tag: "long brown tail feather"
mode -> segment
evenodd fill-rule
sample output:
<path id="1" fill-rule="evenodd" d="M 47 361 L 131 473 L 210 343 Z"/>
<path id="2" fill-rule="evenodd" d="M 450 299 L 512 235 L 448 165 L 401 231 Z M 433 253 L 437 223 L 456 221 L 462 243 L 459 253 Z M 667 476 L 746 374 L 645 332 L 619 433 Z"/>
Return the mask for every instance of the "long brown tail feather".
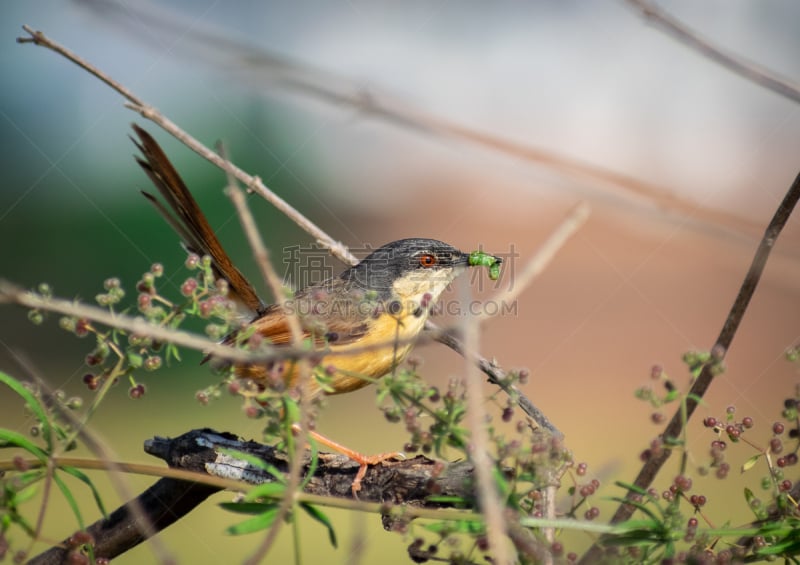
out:
<path id="1" fill-rule="evenodd" d="M 154 184 L 166 202 L 166 206 L 149 193 L 143 191 L 144 196 L 153 204 L 158 211 L 181 238 L 185 246 L 193 253 L 210 256 L 217 275 L 228 281 L 233 298 L 242 302 L 248 308 L 257 313 L 263 312 L 264 306 L 251 284 L 234 265 L 217 238 L 206 217 L 160 146 L 145 130 L 133 123 L 133 128 L 140 141 L 132 138 L 145 159 L 136 156 L 136 160 Z"/>

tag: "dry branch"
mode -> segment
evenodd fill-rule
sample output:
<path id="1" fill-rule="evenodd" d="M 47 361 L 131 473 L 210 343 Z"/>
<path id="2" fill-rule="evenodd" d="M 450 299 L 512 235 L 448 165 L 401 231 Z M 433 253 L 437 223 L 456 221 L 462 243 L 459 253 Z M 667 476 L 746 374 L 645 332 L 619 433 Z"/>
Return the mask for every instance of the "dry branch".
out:
<path id="1" fill-rule="evenodd" d="M 660 8 L 653 2 L 649 0 L 628 0 L 629 4 L 641 11 L 644 18 L 683 44 L 722 66 L 744 78 L 795 102 L 800 102 L 800 85 L 795 83 L 760 65 L 724 51 L 691 29 L 687 25 Z"/>
<path id="2" fill-rule="evenodd" d="M 646 461 L 633 483 L 642 490 L 647 490 L 672 453 L 670 446 L 679 441 L 684 425 L 691 417 L 698 404 L 708 389 L 714 377 L 714 367 L 724 359 L 742 320 L 764 270 L 768 258 L 782 230 L 800 198 L 800 174 L 798 174 L 772 218 L 757 249 L 749 269 L 715 343 L 711 350 L 712 359 L 704 365 L 686 397 L 685 412 L 679 407 L 661 435 L 663 442 L 663 449 Z M 633 505 L 622 503 L 611 519 L 611 524 L 618 524 L 630 518 L 635 510 Z M 581 563 L 593 563 L 598 561 L 602 551 L 602 544 L 606 538 L 601 537 L 582 558 Z M 631 499 L 636 495 L 630 490 L 625 497 Z"/>
<path id="3" fill-rule="evenodd" d="M 198 474 L 197 482 L 170 477 L 161 479 L 136 498 L 142 513 L 131 513 L 129 504 L 121 506 L 106 519 L 101 519 L 86 529 L 93 539 L 95 556 L 111 559 L 129 550 L 182 518 L 222 487 L 202 482 L 205 477 L 241 480 L 242 488 L 274 480 L 270 474 L 227 454 L 223 450 L 236 450 L 255 456 L 284 473 L 288 472 L 290 465 L 287 455 L 270 446 L 240 439 L 233 435 L 206 429 L 191 431 L 175 439 L 155 438 L 145 442 L 145 451 L 165 461 L 172 469 L 180 469 Z M 471 507 L 473 466 L 467 462 L 444 464 L 418 455 L 412 459 L 386 462 L 370 467 L 362 483 L 358 506 L 376 508 L 375 502 L 382 506 L 384 527 L 390 527 L 394 520 L 407 518 L 390 516 L 392 507 L 397 504 L 409 507 L 408 517 L 414 517 L 413 509 L 441 509 L 448 505 L 427 501 L 431 494 L 460 497 Z M 343 455 L 320 453 L 318 469 L 303 491 L 315 497 L 352 498 L 351 484 L 360 465 Z M 32 559 L 30 564 L 45 565 L 65 562 L 71 550 L 69 538 L 60 545 L 52 548 Z M 307 453 L 302 463 L 303 476 L 309 471 L 310 457 Z M 141 527 L 144 519 L 147 529 Z"/>

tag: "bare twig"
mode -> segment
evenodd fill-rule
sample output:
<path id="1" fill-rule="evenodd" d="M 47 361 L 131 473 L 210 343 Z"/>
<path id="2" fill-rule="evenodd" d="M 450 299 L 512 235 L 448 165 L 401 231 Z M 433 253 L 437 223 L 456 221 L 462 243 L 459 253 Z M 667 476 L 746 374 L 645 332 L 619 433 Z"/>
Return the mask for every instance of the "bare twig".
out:
<path id="1" fill-rule="evenodd" d="M 133 94 L 130 90 L 90 63 L 46 36 L 40 31 L 34 30 L 29 26 L 23 24 L 23 28 L 31 37 L 16 39 L 20 43 L 32 43 L 45 47 L 58 53 L 101 80 L 128 100 L 127 106 L 157 124 L 195 152 L 221 169 L 229 171 L 250 190 L 255 191 L 317 240 L 318 244 L 330 250 L 333 255 L 351 265 L 357 261 L 344 245 L 334 240 L 297 210 L 264 185 L 260 178 L 248 174 L 238 167 L 230 163 L 226 165 L 226 161 L 216 153 L 205 146 L 176 125 L 157 110 Z"/>
<path id="2" fill-rule="evenodd" d="M 798 174 L 772 218 L 760 242 L 748 271 L 716 341 L 711 350 L 712 359 L 704 365 L 699 375 L 686 396 L 685 410 L 678 409 L 662 434 L 663 448 L 643 465 L 633 484 L 642 489 L 647 489 L 652 483 L 658 473 L 671 455 L 673 441 L 680 438 L 685 421 L 690 419 L 700 400 L 704 396 L 714 377 L 714 366 L 722 362 L 732 342 L 760 279 L 769 256 L 779 235 L 789 218 L 800 197 L 800 174 Z M 618 508 L 611 520 L 611 524 L 618 524 L 630 518 L 635 510 L 633 505 L 623 503 Z M 602 544 L 606 538 L 601 537 L 582 558 L 582 563 L 593 563 L 597 561 L 602 551 Z M 626 496 L 631 499 L 634 495 L 633 491 L 629 491 Z"/>
<path id="3" fill-rule="evenodd" d="M 467 142 L 483 148 L 539 165 L 569 178 L 587 179 L 593 182 L 612 186 L 644 198 L 662 209 L 676 211 L 693 218 L 702 217 L 705 225 L 740 232 L 757 230 L 761 227 L 746 218 L 718 210 L 702 208 L 661 186 L 609 169 L 561 155 L 540 147 L 532 146 L 423 112 L 393 98 L 390 93 L 380 92 L 371 87 L 367 92 L 361 84 L 340 75 L 304 62 L 270 52 L 223 34 L 194 27 L 187 31 L 181 20 L 182 15 L 165 9 L 156 12 L 136 6 L 125 6 L 124 12 L 115 6 L 103 3 L 102 15 L 110 21 L 129 22 L 131 12 L 136 12 L 137 19 L 167 35 L 180 32 L 182 40 L 180 46 L 197 59 L 199 53 L 205 53 L 204 60 L 214 62 L 225 70 L 245 68 L 248 81 L 265 73 L 274 85 L 338 107 L 346 106 L 371 117 L 420 132 Z"/>
<path id="4" fill-rule="evenodd" d="M 105 469 L 109 471 L 108 478 L 122 500 L 132 498 L 132 492 L 123 476 L 123 470 L 114 463 L 117 459 L 113 450 L 86 425 L 86 418 L 80 420 L 70 411 L 63 408 L 60 402 L 54 400 L 54 394 L 52 390 L 39 375 L 28 359 L 17 356 L 17 360 L 23 367 L 34 381 L 44 397 L 62 419 L 70 424 L 74 435 L 82 440 L 83 444 L 102 461 Z M 136 521 L 138 531 L 147 538 L 151 537 L 156 531 L 146 515 L 143 509 L 136 500 L 132 500 L 129 507 L 129 511 Z M 174 560 L 161 539 L 153 541 L 152 548 L 158 563 L 168 563 Z M 59 465 L 70 465 L 66 461 L 61 459 L 59 450 L 55 450 L 51 457 L 47 461 L 48 477 L 44 487 L 48 489 L 52 474 Z M 42 503 L 42 512 L 49 507 L 45 493 Z"/>
<path id="5" fill-rule="evenodd" d="M 472 359 L 481 371 L 488 376 L 489 382 L 503 389 L 511 398 L 515 398 L 519 407 L 540 426 L 557 437 L 563 437 L 563 435 L 553 423 L 515 386 L 511 384 L 509 375 L 505 370 L 494 362 L 479 355 L 474 355 L 469 352 L 462 341 L 451 332 L 442 332 L 436 334 L 435 340 L 446 345 L 461 355 Z"/>
<path id="6" fill-rule="evenodd" d="M 76 318 L 84 318 L 137 335 L 148 336 L 154 339 L 206 352 L 222 359 L 243 362 L 253 359 L 252 355 L 243 350 L 236 349 L 197 335 L 171 329 L 153 324 L 140 317 L 133 317 L 118 313 L 112 314 L 106 309 L 63 299 L 46 297 L 34 292 L 28 291 L 0 278 L 0 304 L 12 302 L 28 308 L 57 313 Z M 287 358 L 284 354 L 278 357 Z"/>
<path id="7" fill-rule="evenodd" d="M 507 527 L 503 514 L 504 505 L 500 500 L 493 474 L 494 463 L 489 452 L 489 438 L 486 428 L 486 411 L 483 399 L 482 382 L 470 357 L 468 354 L 465 358 L 465 378 L 467 421 L 470 432 L 468 451 L 470 460 L 474 463 L 476 475 L 476 491 L 480 508 L 486 519 L 486 531 L 493 563 L 504 565 L 510 565 L 512 562 L 510 553 L 506 545 Z M 464 319 L 462 326 L 464 335 L 464 347 L 468 353 L 478 351 L 478 322 Z M 462 294 L 468 294 L 462 284 Z M 468 295 L 461 298 L 468 299 Z"/>
<path id="8" fill-rule="evenodd" d="M 493 296 L 490 300 L 496 303 L 512 303 L 538 275 L 542 273 L 569 238 L 584 224 L 590 213 L 590 206 L 585 202 L 581 202 L 575 206 L 561 223 L 549 236 L 515 279 L 513 286 L 509 286 L 506 290 Z M 493 315 L 483 311 L 478 317 L 482 319 L 488 318 Z M 499 308 L 493 312 L 499 312 Z"/>
<path id="9" fill-rule="evenodd" d="M 765 67 L 743 58 L 726 52 L 692 30 L 687 25 L 660 8 L 653 2 L 649 0 L 627 0 L 632 6 L 640 11 L 645 19 L 690 48 L 744 78 L 795 102 L 800 102 L 800 86 L 789 79 L 781 76 Z"/>
<path id="10" fill-rule="evenodd" d="M 238 216 L 263 277 L 271 289 L 277 303 L 281 303 L 291 335 L 292 345 L 296 348 L 300 348 L 304 337 L 299 318 L 295 312 L 283 305 L 282 297 L 284 288 L 269 259 L 269 253 L 261 238 L 243 193 L 237 185 L 231 163 L 224 154 L 222 146 L 219 146 L 219 153 L 224 160 L 228 183 L 226 192 L 235 206 Z M 281 527 L 294 503 L 294 493 L 300 485 L 303 456 L 306 448 L 307 434 L 311 420 L 310 413 L 309 382 L 311 374 L 309 359 L 299 359 L 298 363 L 300 400 L 300 423 L 298 436 L 295 440 L 286 493 L 279 508 L 277 516 L 262 542 L 253 554 L 245 563 L 254 565 L 260 562 L 269 551 L 277 537 Z"/>

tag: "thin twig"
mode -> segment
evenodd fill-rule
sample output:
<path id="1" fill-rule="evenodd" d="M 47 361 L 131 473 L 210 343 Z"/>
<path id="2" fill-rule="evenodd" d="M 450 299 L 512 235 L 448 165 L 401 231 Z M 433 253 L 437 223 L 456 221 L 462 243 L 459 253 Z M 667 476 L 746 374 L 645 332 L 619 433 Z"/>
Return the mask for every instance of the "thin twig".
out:
<path id="1" fill-rule="evenodd" d="M 470 432 L 468 451 L 469 457 L 475 466 L 476 480 L 476 489 L 479 506 L 486 520 L 486 531 L 493 564 L 510 565 L 512 561 L 506 544 L 507 526 L 503 514 L 504 505 L 500 500 L 493 474 L 494 464 L 490 455 L 489 447 L 490 443 L 485 423 L 487 414 L 483 399 L 482 382 L 470 357 L 465 355 L 465 385 L 467 400 L 467 422 Z M 464 347 L 467 352 L 478 351 L 478 324 L 465 318 L 462 325 L 464 337 Z M 467 295 L 466 289 L 461 285 L 462 294 Z M 466 301 L 469 296 L 461 296 Z"/>
<path id="2" fill-rule="evenodd" d="M 48 37 L 40 31 L 35 30 L 24 24 L 23 28 L 31 37 L 17 39 L 18 43 L 31 43 L 48 48 L 61 55 L 98 78 L 126 98 L 129 102 L 126 106 L 157 124 L 184 144 L 204 158 L 223 170 L 230 170 L 232 174 L 250 190 L 255 191 L 317 240 L 318 244 L 330 250 L 332 254 L 346 263 L 353 264 L 358 261 L 344 245 L 336 241 L 284 200 L 264 185 L 260 178 L 250 175 L 235 165 L 226 163 L 224 159 L 184 131 L 153 107 L 147 104 L 126 87 L 87 61 Z"/>
<path id="3" fill-rule="evenodd" d="M 502 292 L 496 294 L 489 300 L 495 303 L 511 303 L 522 293 L 535 278 L 542 273 L 565 243 L 586 221 L 590 213 L 590 208 L 588 204 L 582 201 L 572 209 L 568 215 L 561 223 L 549 236 L 514 280 L 513 285 L 508 287 Z M 485 310 L 479 314 L 478 318 L 483 319 L 491 317 L 502 310 L 497 309 L 489 313 Z"/>
<path id="4" fill-rule="evenodd" d="M 156 531 L 133 495 L 128 483 L 124 480 L 123 469 L 116 467 L 114 462 L 117 458 L 112 449 L 87 426 L 85 421 L 80 421 L 70 410 L 65 410 L 59 402 L 54 399 L 54 393 L 40 376 L 29 360 L 17 354 L 17 360 L 28 374 L 34 381 L 48 403 L 71 427 L 75 436 L 81 439 L 84 445 L 102 461 L 109 472 L 107 476 L 119 496 L 123 500 L 131 500 L 129 510 L 135 520 L 136 528 L 145 537 L 152 537 Z M 174 560 L 163 541 L 157 538 L 151 546 L 156 558 L 159 563 L 170 563 Z M 48 479 L 52 479 L 52 474 L 58 465 L 70 465 L 62 460 L 59 453 L 57 449 L 47 461 Z M 46 498 L 43 502 L 43 510 L 47 507 Z"/>
<path id="5" fill-rule="evenodd" d="M 800 102 L 800 86 L 789 79 L 781 76 L 767 68 L 738 56 L 726 52 L 692 30 L 687 25 L 660 8 L 653 2 L 646 0 L 627 0 L 632 6 L 640 11 L 645 19 L 676 39 L 683 44 L 742 77 L 795 102 Z"/>
<path id="6" fill-rule="evenodd" d="M 133 317 L 123 314 L 109 312 L 107 309 L 58 298 L 46 297 L 34 292 L 26 290 L 0 278 L 0 304 L 12 302 L 31 309 L 53 312 L 76 318 L 85 318 L 107 326 L 126 331 L 134 335 L 148 336 L 156 340 L 174 344 L 205 352 L 225 360 L 244 362 L 253 359 L 252 355 L 245 351 L 230 347 L 200 336 L 181 331 L 174 330 L 151 323 L 141 317 Z"/>
<path id="7" fill-rule="evenodd" d="M 673 416 L 662 434 L 663 446 L 659 453 L 646 461 L 633 483 L 637 487 L 644 490 L 649 487 L 672 453 L 671 444 L 680 437 L 683 430 L 684 422 L 689 420 L 714 378 L 715 366 L 722 362 L 729 349 L 764 270 L 768 258 L 778 237 L 789 218 L 800 197 L 800 174 L 798 174 L 776 211 L 760 242 L 748 271 L 716 341 L 711 350 L 712 359 L 704 365 L 699 375 L 686 396 L 685 411 L 679 408 Z M 618 524 L 630 518 L 635 510 L 634 505 L 622 503 L 617 509 L 611 520 L 611 524 Z M 602 551 L 602 545 L 606 538 L 601 537 L 582 558 L 582 563 L 593 563 L 597 561 Z M 632 498 L 636 495 L 630 490 L 625 497 Z"/>
<path id="8" fill-rule="evenodd" d="M 142 21 L 168 35 L 180 32 L 182 40 L 180 46 L 194 58 L 204 52 L 204 61 L 222 61 L 215 64 L 227 71 L 244 67 L 248 81 L 266 74 L 273 84 L 294 93 L 298 93 L 337 107 L 350 107 L 362 114 L 391 124 L 440 137 L 448 137 L 545 167 L 569 178 L 588 179 L 597 187 L 597 183 L 610 185 L 641 197 L 666 210 L 673 210 L 695 218 L 701 213 L 706 224 L 741 231 L 758 230 L 760 226 L 743 217 L 718 210 L 702 208 L 661 186 L 609 169 L 560 155 L 551 151 L 463 125 L 416 109 L 384 92 L 371 88 L 367 92 L 361 84 L 335 73 L 295 59 L 273 53 L 223 34 L 195 27 L 187 31 L 181 23 L 181 15 L 165 9 L 159 11 L 126 5 L 124 11 L 113 5 L 103 4 L 102 15 L 112 21 L 129 21 L 131 13 L 136 13 L 137 20 Z"/>
<path id="9" fill-rule="evenodd" d="M 470 358 L 478 367 L 481 371 L 489 377 L 489 382 L 503 389 L 506 394 L 517 400 L 517 405 L 540 426 L 555 436 L 562 437 L 564 436 L 553 423 L 523 394 L 513 385 L 507 372 L 493 361 L 479 355 L 470 353 L 466 348 L 463 342 L 452 332 L 441 332 L 436 334 L 435 340 L 446 345 L 461 355 Z"/>
<path id="10" fill-rule="evenodd" d="M 226 192 L 234 205 L 254 256 L 264 279 L 270 287 L 277 303 L 281 304 L 291 335 L 292 344 L 296 349 L 302 346 L 304 334 L 297 314 L 286 306 L 281 298 L 284 292 L 284 288 L 269 259 L 269 253 L 261 238 L 243 192 L 238 187 L 231 165 L 220 144 L 219 152 L 224 161 L 228 184 Z M 311 374 L 309 359 L 298 359 L 300 403 L 300 429 L 295 441 L 287 485 L 286 494 L 282 500 L 276 517 L 267 534 L 253 554 L 245 563 L 254 565 L 262 561 L 276 540 L 281 527 L 295 502 L 294 495 L 300 484 L 308 430 L 311 422 L 310 412 L 309 381 Z"/>

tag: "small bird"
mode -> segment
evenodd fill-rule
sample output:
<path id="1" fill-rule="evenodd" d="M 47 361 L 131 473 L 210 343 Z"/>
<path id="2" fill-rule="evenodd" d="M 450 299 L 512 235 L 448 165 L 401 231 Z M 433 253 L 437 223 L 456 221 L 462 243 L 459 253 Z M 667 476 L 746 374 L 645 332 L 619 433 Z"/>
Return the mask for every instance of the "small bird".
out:
<path id="1" fill-rule="evenodd" d="M 162 149 L 146 131 L 134 124 L 133 128 L 138 138 L 133 140 L 143 155 L 135 158 L 165 200 L 166 206 L 152 194 L 142 191 L 178 234 L 187 250 L 200 256 L 210 256 L 216 276 L 228 281 L 230 296 L 253 314 L 248 324 L 272 345 L 291 345 L 292 337 L 287 316 L 297 314 L 305 339 L 311 339 L 320 352 L 321 360 L 307 382 L 309 394 L 338 394 L 357 390 L 390 373 L 406 357 L 423 328 L 432 307 L 449 284 L 470 266 L 500 264 L 501 258 L 480 253 L 481 261 L 474 260 L 475 254 L 465 253 L 446 243 L 434 239 L 416 238 L 401 239 L 381 246 L 358 263 L 338 275 L 299 290 L 286 303 L 265 305 L 251 284 L 235 266 L 221 245 L 204 214 Z M 280 362 L 236 365 L 234 370 L 238 377 L 252 380 L 264 386 L 278 377 L 290 388 L 298 385 L 300 372 L 295 361 L 288 359 Z M 314 433 L 317 440 L 362 464 L 352 488 L 355 495 L 368 466 L 397 455 L 364 456 Z M 231 334 L 222 343 L 234 344 L 236 336 Z"/>

